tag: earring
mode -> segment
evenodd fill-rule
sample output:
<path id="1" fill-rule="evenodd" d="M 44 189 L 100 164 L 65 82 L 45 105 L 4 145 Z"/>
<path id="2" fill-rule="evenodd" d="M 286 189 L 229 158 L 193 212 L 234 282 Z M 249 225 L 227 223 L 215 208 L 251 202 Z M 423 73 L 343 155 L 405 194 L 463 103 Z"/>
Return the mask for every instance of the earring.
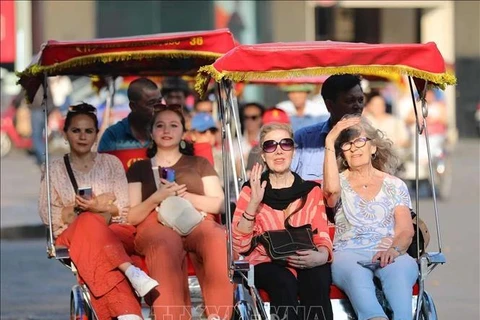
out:
<path id="1" fill-rule="evenodd" d="M 343 160 L 342 163 L 344 166 L 348 168 L 349 166 L 347 161 L 345 160 Z"/>
<path id="2" fill-rule="evenodd" d="M 375 154 L 374 152 L 371 157 L 372 157 L 372 160 L 375 160 L 377 156 L 376 152 Z"/>
<path id="3" fill-rule="evenodd" d="M 185 140 L 182 139 L 180 142 L 179 146 L 181 150 L 185 150 L 187 146 Z"/>

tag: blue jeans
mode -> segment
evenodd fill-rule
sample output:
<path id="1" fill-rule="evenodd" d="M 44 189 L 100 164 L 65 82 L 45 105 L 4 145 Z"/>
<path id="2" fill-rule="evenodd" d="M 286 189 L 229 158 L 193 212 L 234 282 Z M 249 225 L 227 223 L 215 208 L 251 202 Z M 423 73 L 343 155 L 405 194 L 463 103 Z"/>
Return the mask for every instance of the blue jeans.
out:
<path id="1" fill-rule="evenodd" d="M 374 272 L 358 264 L 357 261 L 367 260 L 371 260 L 376 252 L 361 250 L 354 251 L 344 251 L 334 252 L 334 259 L 332 265 L 332 273 L 333 283 L 344 291 L 348 297 L 354 309 L 357 314 L 358 320 L 364 320 L 376 317 L 382 317 L 388 319 L 376 296 L 373 276 L 377 277 L 381 282 L 384 294 L 392 309 L 394 316 L 394 320 L 412 320 L 412 288 L 418 277 L 418 267 L 416 262 L 413 258 L 406 254 L 402 255 L 395 259 L 395 262 L 383 268 L 379 268 Z"/>
<path id="2" fill-rule="evenodd" d="M 43 109 L 39 108 L 31 109 L 31 122 L 32 134 L 31 134 L 33 149 L 36 159 L 38 165 L 42 165 L 45 161 L 45 149 L 46 151 L 45 145 L 44 134 L 43 134 L 45 126 L 45 122 Z"/>

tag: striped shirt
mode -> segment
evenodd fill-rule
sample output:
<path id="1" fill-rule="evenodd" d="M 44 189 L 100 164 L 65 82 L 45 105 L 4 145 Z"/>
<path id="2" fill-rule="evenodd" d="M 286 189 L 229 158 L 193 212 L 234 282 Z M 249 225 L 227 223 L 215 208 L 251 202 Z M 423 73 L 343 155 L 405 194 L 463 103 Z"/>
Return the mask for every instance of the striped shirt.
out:
<path id="1" fill-rule="evenodd" d="M 253 228 L 251 233 L 244 233 L 238 230 L 238 224 L 244 213 L 250 200 L 251 190 L 249 186 L 245 186 L 241 191 L 233 219 L 233 248 L 238 253 L 242 253 L 248 251 L 251 245 L 252 238 L 267 231 L 284 229 L 284 214 L 283 210 L 276 210 L 265 204 L 260 204 Z M 302 209 L 293 215 L 289 221 L 290 225 L 297 227 L 307 224 L 311 224 L 313 230 L 318 230 L 313 236 L 313 241 L 318 248 L 322 246 L 328 249 L 329 255 L 329 263 L 332 259 L 332 243 L 328 231 L 327 219 L 323 199 L 323 193 L 320 187 L 315 187 L 310 192 Z M 264 248 L 260 243 L 255 249 L 246 259 L 250 263 L 254 265 L 272 261 Z M 290 212 L 292 212 L 301 204 L 301 199 L 297 199 L 291 206 Z"/>

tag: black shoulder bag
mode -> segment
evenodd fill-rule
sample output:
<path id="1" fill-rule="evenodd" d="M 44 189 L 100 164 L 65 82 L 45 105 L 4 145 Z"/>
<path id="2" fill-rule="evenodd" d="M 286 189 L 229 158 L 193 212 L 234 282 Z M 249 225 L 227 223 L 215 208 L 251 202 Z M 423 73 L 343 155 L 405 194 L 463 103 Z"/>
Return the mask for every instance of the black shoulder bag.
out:
<path id="1" fill-rule="evenodd" d="M 69 159 L 68 154 L 65 154 L 63 158 L 64 160 L 65 166 L 71 182 L 74 189 L 75 194 L 78 194 L 78 185 L 73 172 Z M 97 213 L 100 215 L 104 218 L 107 225 L 109 225 L 111 221 L 111 214 L 107 213 Z M 77 209 L 79 208 L 75 207 L 75 213 L 79 214 L 84 211 L 78 210 Z"/>
<path id="2" fill-rule="evenodd" d="M 295 255 L 298 250 L 318 250 L 313 241 L 313 234 L 317 233 L 317 230 L 312 231 L 312 226 L 309 224 L 297 227 L 290 226 L 289 220 L 293 215 L 302 209 L 306 199 L 305 196 L 302 200 L 302 205 L 287 217 L 284 222 L 285 230 L 277 230 L 267 231 L 260 235 L 253 237 L 250 249 L 246 252 L 241 254 L 247 256 L 260 244 L 263 245 L 273 262 L 286 265 L 286 258 L 290 256 Z M 285 211 L 289 210 L 289 206 Z"/>

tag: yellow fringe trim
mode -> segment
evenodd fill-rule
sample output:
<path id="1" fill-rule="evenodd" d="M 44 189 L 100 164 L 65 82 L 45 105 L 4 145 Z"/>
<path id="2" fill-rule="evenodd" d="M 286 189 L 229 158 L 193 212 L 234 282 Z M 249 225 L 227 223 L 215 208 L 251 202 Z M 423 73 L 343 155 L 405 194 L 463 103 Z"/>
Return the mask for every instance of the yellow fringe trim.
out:
<path id="1" fill-rule="evenodd" d="M 200 68 L 196 79 L 195 90 L 201 95 L 212 76 L 218 83 L 223 79 L 230 80 L 236 82 L 242 82 L 266 79 L 289 79 L 301 77 L 329 75 L 346 74 L 356 74 L 382 77 L 390 80 L 395 78 L 394 75 L 404 75 L 426 80 L 444 89 L 446 85 L 455 85 L 457 80 L 455 76 L 448 72 L 438 74 L 400 65 L 394 66 L 372 65 L 364 66 L 356 65 L 352 66 L 330 67 L 315 67 L 302 69 L 284 70 L 278 70 L 259 72 L 226 71 L 220 72 L 215 69 L 213 65 L 209 65 Z"/>
<path id="2" fill-rule="evenodd" d="M 18 72 L 16 73 L 18 77 L 26 77 L 35 76 L 46 73 L 49 76 L 54 75 L 58 73 L 67 71 L 67 69 L 75 67 L 84 66 L 100 62 L 105 64 L 113 62 L 148 59 L 163 58 L 179 59 L 200 58 L 210 59 L 213 63 L 221 54 L 212 52 L 204 51 L 172 50 L 150 50 L 148 51 L 129 51 L 114 53 L 107 53 L 95 54 L 73 58 L 60 63 L 58 63 L 48 66 L 43 66 L 36 64 L 29 67 L 22 72 Z"/>

